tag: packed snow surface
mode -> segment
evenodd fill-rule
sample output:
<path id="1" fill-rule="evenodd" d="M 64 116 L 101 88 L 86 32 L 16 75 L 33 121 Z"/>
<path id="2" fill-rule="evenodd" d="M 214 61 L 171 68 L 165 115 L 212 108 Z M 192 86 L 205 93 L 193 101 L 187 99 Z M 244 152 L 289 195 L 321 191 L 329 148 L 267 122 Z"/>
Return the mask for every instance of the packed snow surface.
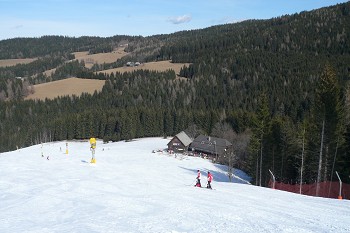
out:
<path id="1" fill-rule="evenodd" d="M 233 182 L 228 182 L 226 168 L 197 157 L 177 156 L 151 151 L 165 148 L 170 139 L 154 138 L 146 138 L 131 141 L 104 144 L 98 140 L 96 151 L 96 164 L 90 164 L 91 155 L 89 141 L 68 142 L 68 156 L 66 153 L 66 142 L 47 143 L 0 154 L 0 232 L 153 232 L 167 232 L 171 233 L 188 232 L 326 232 L 350 232 L 350 201 L 312 197 L 248 185 L 244 180 L 248 179 L 244 172 L 236 170 Z M 198 169 L 202 170 L 202 185 L 206 184 L 206 176 L 208 169 L 214 175 L 213 190 L 193 187 Z"/>

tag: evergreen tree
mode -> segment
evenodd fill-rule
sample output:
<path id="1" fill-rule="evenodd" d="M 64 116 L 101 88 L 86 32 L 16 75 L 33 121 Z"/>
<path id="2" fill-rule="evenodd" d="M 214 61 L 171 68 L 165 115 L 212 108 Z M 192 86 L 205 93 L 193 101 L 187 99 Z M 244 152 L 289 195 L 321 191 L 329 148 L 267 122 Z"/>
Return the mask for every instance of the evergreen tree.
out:
<path id="1" fill-rule="evenodd" d="M 321 181 L 330 179 L 331 163 L 332 157 L 335 153 L 339 139 L 343 137 L 342 127 L 342 120 L 343 114 L 340 88 L 333 68 L 327 63 L 318 83 L 316 90 L 315 101 L 313 113 L 316 121 L 314 123 L 319 130 L 320 138 L 319 142 L 320 146 L 319 151 L 317 175 L 317 184 Z"/>
<path id="2" fill-rule="evenodd" d="M 256 169 L 257 169 L 256 173 L 259 177 L 258 182 L 259 186 L 262 186 L 263 172 L 263 168 L 264 168 L 263 164 L 264 158 L 266 155 L 264 153 L 266 142 L 266 137 L 269 133 L 270 127 L 270 115 L 267 96 L 266 94 L 261 94 L 259 97 L 258 102 L 258 106 L 256 116 L 256 118 L 254 118 L 254 137 L 253 141 L 258 141 L 259 143 L 259 156 L 257 159 Z M 267 170 L 264 170 L 265 174 Z"/>

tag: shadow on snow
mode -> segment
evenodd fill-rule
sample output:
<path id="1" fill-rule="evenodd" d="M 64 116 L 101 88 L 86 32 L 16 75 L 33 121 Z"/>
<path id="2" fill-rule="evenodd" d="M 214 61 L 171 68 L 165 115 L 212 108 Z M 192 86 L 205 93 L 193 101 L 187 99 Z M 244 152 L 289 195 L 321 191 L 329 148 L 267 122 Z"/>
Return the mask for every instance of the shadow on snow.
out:
<path id="1" fill-rule="evenodd" d="M 215 164 L 215 167 L 219 169 L 219 171 L 214 171 L 207 169 L 209 168 L 202 167 L 198 168 L 194 169 L 185 168 L 180 166 L 180 168 L 188 171 L 192 173 L 193 173 L 194 179 L 196 178 L 198 169 L 201 171 L 202 178 L 201 180 L 203 186 L 203 181 L 206 182 L 207 172 L 210 171 L 213 176 L 213 181 L 216 182 L 230 182 L 227 170 L 227 166 L 218 164 Z M 249 182 L 251 178 L 244 172 L 238 169 L 233 169 L 233 175 L 231 183 L 240 183 L 245 184 L 249 183 Z"/>

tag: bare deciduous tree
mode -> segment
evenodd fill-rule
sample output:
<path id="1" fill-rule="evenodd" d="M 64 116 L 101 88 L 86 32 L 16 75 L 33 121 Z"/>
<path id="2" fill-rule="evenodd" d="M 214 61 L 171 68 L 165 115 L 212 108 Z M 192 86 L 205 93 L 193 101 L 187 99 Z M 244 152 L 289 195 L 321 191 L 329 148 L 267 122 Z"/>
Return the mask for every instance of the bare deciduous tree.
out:
<path id="1" fill-rule="evenodd" d="M 225 123 L 219 123 L 215 124 L 214 129 L 213 127 L 212 135 L 217 137 L 226 139 L 227 141 L 231 142 L 232 146 L 226 150 L 224 155 L 220 158 L 220 162 L 224 164 L 228 165 L 228 174 L 230 182 L 234 173 L 233 166 L 241 169 L 245 166 L 245 158 L 247 154 L 247 148 L 250 140 L 251 134 L 252 134 L 250 130 L 247 130 L 242 133 L 238 134 L 235 132 L 229 124 L 224 122 Z"/>
<path id="2" fill-rule="evenodd" d="M 198 135 L 203 134 L 203 130 L 202 130 L 195 124 L 191 124 L 185 131 L 185 132 L 189 137 L 193 139 L 197 137 Z"/>

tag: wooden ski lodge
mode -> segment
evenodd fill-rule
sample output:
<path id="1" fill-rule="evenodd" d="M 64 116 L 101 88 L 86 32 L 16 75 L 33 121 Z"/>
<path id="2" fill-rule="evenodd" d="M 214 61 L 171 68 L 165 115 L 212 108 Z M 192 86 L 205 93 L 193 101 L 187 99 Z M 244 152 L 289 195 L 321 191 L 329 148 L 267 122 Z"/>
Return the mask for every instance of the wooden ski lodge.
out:
<path id="1" fill-rule="evenodd" d="M 232 147 L 231 143 L 225 139 L 210 136 L 200 135 L 193 140 L 183 131 L 182 131 L 171 139 L 171 140 L 168 144 L 168 151 L 172 151 L 176 153 L 181 153 L 189 151 L 195 154 L 199 154 L 205 156 L 217 159 L 218 157 L 223 155 L 228 148 Z"/>

